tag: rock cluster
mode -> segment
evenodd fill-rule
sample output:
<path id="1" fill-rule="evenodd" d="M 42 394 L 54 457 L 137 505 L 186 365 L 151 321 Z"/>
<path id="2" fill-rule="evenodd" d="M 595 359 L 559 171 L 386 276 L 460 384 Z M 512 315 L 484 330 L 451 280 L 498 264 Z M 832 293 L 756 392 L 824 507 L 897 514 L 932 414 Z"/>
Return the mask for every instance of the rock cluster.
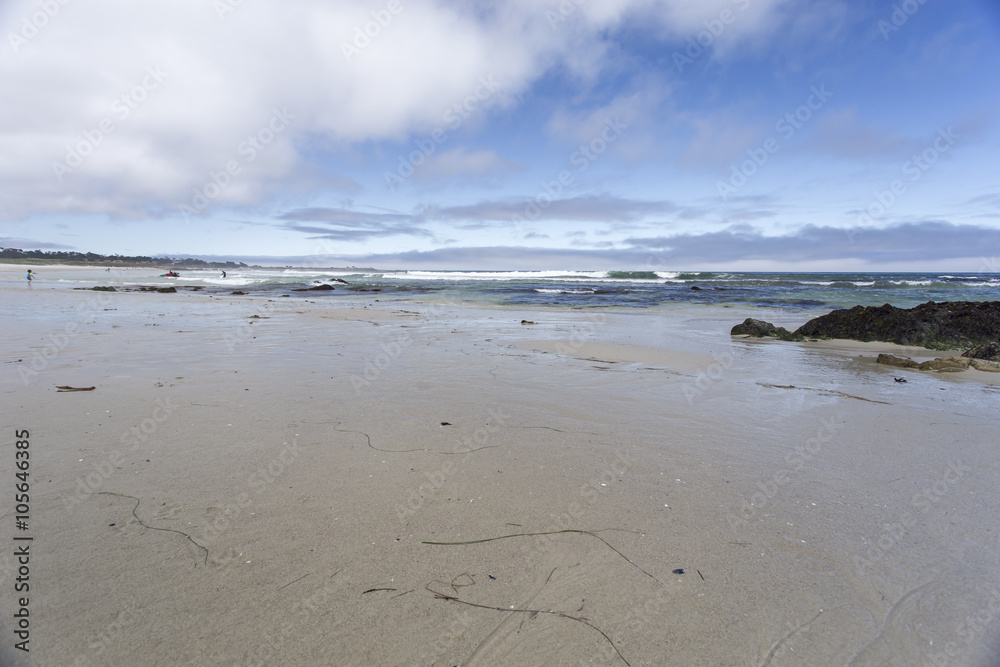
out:
<path id="1" fill-rule="evenodd" d="M 877 307 L 856 307 L 849 309 L 837 310 L 809 321 L 795 332 L 808 337 L 852 339 L 862 341 L 882 341 L 938 349 L 965 347 L 1000 340 L 1000 302 L 935 302 L 931 301 L 909 309 L 897 308 L 888 304 Z"/>
<path id="2" fill-rule="evenodd" d="M 887 304 L 877 307 L 857 306 L 853 308 L 837 310 L 811 320 L 792 333 L 759 320 L 749 319 L 732 329 L 732 335 L 771 336 L 786 340 L 800 340 L 806 338 L 831 338 L 889 342 L 901 345 L 918 346 L 934 349 L 949 349 L 979 345 L 982 349 L 976 348 L 976 358 L 993 359 L 1000 357 L 1000 347 L 994 342 L 1000 340 L 1000 301 L 987 302 L 928 302 L 909 309 L 902 309 Z"/>
<path id="3" fill-rule="evenodd" d="M 879 354 L 876 363 L 903 368 L 910 368 L 918 370 L 945 372 L 958 372 L 966 370 L 971 367 L 978 370 L 990 372 L 1000 372 L 1000 363 L 987 360 L 962 356 L 955 356 L 943 357 L 919 363 L 911 359 L 890 354 Z"/>
<path id="4" fill-rule="evenodd" d="M 1000 344 L 993 342 L 977 346 L 961 354 L 961 356 L 975 359 L 979 359 L 1000 362 Z"/>
<path id="5" fill-rule="evenodd" d="M 764 321 L 751 318 L 747 318 L 743 323 L 735 326 L 731 331 L 731 335 L 747 335 L 753 337 L 774 337 L 784 340 L 804 340 L 803 336 L 795 334 L 782 327 L 777 327 L 770 323 Z"/>

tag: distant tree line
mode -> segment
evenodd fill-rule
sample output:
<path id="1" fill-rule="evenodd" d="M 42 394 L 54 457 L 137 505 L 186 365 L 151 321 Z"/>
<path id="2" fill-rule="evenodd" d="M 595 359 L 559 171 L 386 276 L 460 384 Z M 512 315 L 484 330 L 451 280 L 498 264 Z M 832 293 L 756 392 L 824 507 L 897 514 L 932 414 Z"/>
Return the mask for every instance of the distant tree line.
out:
<path id="1" fill-rule="evenodd" d="M 37 259 L 56 262 L 91 263 L 110 263 L 132 265 L 144 265 L 186 267 L 219 268 L 229 268 L 233 269 L 249 267 L 246 263 L 229 261 L 225 262 L 209 262 L 195 258 L 174 259 L 167 257 L 131 256 L 114 254 L 110 255 L 103 255 L 91 252 L 83 253 L 72 251 L 57 251 L 25 250 L 14 248 L 0 248 L 0 259 Z"/>

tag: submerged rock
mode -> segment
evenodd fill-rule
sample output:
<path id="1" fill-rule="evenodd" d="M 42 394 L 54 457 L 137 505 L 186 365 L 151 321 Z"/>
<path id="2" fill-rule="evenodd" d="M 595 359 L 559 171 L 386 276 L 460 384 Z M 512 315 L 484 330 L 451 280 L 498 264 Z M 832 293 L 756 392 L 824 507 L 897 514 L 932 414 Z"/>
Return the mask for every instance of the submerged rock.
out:
<path id="1" fill-rule="evenodd" d="M 117 292 L 116 288 L 113 286 L 96 286 L 90 289 L 94 291 Z"/>
<path id="2" fill-rule="evenodd" d="M 963 371 L 969 368 L 970 364 L 970 360 L 966 358 L 952 356 L 950 357 L 942 357 L 924 362 L 918 365 L 918 370 L 927 370 L 943 372 L 956 372 Z"/>
<path id="3" fill-rule="evenodd" d="M 927 371 L 948 372 L 960 372 L 971 368 L 988 372 L 1000 372 L 1000 363 L 987 360 L 955 356 L 943 357 L 918 363 L 911 359 L 890 354 L 878 354 L 877 363 L 883 365 Z"/>
<path id="4" fill-rule="evenodd" d="M 920 365 L 911 359 L 890 354 L 886 354 L 879 354 L 876 361 L 879 364 L 887 365 L 904 368 L 916 368 Z"/>
<path id="5" fill-rule="evenodd" d="M 981 371 L 992 372 L 1000 372 L 1000 362 L 973 358 L 969 360 L 971 367 Z"/>
<path id="6" fill-rule="evenodd" d="M 322 284 L 313 287 L 305 288 L 301 288 L 293 289 L 292 291 L 300 292 L 301 291 L 327 291 L 336 289 L 332 285 L 326 284 Z"/>
<path id="7" fill-rule="evenodd" d="M 175 287 L 171 286 L 172 287 L 166 287 L 158 288 L 156 291 L 160 293 L 176 293 L 177 291 Z"/>

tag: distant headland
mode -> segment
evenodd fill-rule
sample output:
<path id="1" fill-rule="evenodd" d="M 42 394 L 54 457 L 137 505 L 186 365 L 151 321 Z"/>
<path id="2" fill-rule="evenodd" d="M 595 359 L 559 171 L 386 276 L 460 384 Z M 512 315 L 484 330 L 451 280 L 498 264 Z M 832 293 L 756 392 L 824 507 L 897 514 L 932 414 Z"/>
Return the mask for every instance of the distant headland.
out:
<path id="1" fill-rule="evenodd" d="M 12 248 L 0 248 L 0 262 L 9 263 L 40 264 L 103 265 L 205 268 L 250 268 L 247 264 L 240 262 L 210 262 L 192 258 L 176 259 L 168 257 L 105 255 L 90 252 L 27 250 Z"/>
<path id="2" fill-rule="evenodd" d="M 274 266 L 249 265 L 243 262 L 229 261 L 210 261 L 194 258 L 182 258 L 117 255 L 104 255 L 92 252 L 25 250 L 14 248 L 0 248 L 0 263 L 15 264 L 54 264 L 84 266 L 153 267 L 157 268 L 220 269 L 263 269 L 302 268 L 290 265 Z M 378 270 L 371 267 L 355 267 L 309 267 L 321 270 L 350 270 L 371 272 Z"/>

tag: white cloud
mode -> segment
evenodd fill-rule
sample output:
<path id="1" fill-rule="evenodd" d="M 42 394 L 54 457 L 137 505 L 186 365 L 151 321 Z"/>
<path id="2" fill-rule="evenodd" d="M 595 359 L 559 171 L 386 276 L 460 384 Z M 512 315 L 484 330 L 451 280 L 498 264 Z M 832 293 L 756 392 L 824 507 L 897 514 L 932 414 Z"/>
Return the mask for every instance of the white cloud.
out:
<path id="1" fill-rule="evenodd" d="M 491 150 L 467 150 L 464 146 L 432 155 L 414 174 L 415 180 L 460 180 L 465 181 L 485 179 L 493 179 L 516 170 L 516 165 L 508 162 Z"/>
<path id="2" fill-rule="evenodd" d="M 250 205 L 294 185 L 301 174 L 315 172 L 309 152 L 317 138 L 334 145 L 405 138 L 441 125 L 444 110 L 475 92 L 483 76 L 493 76 L 503 87 L 481 104 L 488 109 L 508 106 L 554 64 L 571 62 L 588 53 L 580 67 L 597 68 L 605 57 L 606 29 L 653 15 L 674 35 L 701 29 L 701 21 L 733 0 L 590 0 L 565 25 L 553 30 L 541 6 L 527 0 L 499 1 L 481 16 L 461 3 L 399 1 L 397 14 L 387 12 L 388 1 L 246 1 L 221 17 L 214 3 L 197 0 L 145 3 L 128 0 L 69 1 L 34 34 L 22 33 L 22 19 L 39 11 L 35 0 L 7 1 L 0 20 L 0 85 L 5 97 L 0 124 L 0 211 L 12 220 L 38 212 L 107 214 L 118 218 L 173 213 L 224 178 L 228 162 L 235 162 L 238 170 L 210 201 L 214 205 Z M 766 28 L 766 17 L 785 0 L 757 0 L 735 31 Z M 485 169 L 497 166 L 486 152 L 452 150 L 438 160 Z M 88 153 L 70 173 L 54 174 L 54 163 L 67 164 L 69 146 Z M 262 132 L 271 140 L 249 160 L 244 142 Z M 293 117 L 280 132 L 266 133 L 276 108 Z"/>

